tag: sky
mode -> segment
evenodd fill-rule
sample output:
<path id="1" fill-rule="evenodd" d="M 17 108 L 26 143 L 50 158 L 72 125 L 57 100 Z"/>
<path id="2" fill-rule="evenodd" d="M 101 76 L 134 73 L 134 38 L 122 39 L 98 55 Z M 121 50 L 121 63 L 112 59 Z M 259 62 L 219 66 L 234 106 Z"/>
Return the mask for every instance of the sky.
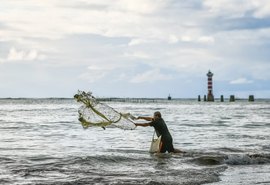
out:
<path id="1" fill-rule="evenodd" d="M 56 97 L 70 98 L 79 90 L 90 91 L 97 97 L 106 97 L 167 98 L 169 94 L 174 98 L 194 98 L 207 94 L 207 73 L 210 69 L 214 74 L 213 79 L 213 92 L 215 97 L 234 95 L 239 98 L 247 98 L 250 94 L 258 98 L 270 98 L 270 0 L 264 0 L 64 0 L 0 0 L 0 98 L 13 97 L 39 98 Z"/>

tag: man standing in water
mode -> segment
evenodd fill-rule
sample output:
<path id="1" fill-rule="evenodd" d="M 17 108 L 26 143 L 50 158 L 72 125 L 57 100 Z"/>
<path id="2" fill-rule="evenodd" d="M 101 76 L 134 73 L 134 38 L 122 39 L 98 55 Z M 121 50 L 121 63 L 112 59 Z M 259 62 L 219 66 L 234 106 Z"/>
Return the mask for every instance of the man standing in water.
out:
<path id="1" fill-rule="evenodd" d="M 140 117 L 140 116 L 136 119 L 143 119 L 147 121 L 151 121 L 148 123 L 135 123 L 136 126 L 141 126 L 143 127 L 152 126 L 154 127 L 158 137 L 161 135 L 161 141 L 159 149 L 160 154 L 161 153 L 165 153 L 167 150 L 169 153 L 174 152 L 182 152 L 173 148 L 173 140 L 171 135 L 164 120 L 163 119 L 160 112 L 159 113 L 158 111 L 154 113 L 154 117 Z"/>

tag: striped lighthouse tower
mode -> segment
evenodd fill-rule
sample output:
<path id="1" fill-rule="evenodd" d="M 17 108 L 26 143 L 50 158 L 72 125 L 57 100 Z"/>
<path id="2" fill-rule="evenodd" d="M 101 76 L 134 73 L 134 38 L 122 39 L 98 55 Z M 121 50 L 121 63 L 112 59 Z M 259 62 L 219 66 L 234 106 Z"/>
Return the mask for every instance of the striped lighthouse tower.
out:
<path id="1" fill-rule="evenodd" d="M 208 80 L 208 90 L 207 101 L 214 101 L 213 90 L 213 86 L 212 81 L 213 73 L 209 70 L 207 74 Z"/>

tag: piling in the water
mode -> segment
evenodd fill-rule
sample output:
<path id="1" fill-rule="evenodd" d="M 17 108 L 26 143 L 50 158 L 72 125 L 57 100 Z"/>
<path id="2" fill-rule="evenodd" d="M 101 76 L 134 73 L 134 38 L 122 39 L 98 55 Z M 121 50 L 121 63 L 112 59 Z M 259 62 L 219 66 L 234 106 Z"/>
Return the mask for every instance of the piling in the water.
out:
<path id="1" fill-rule="evenodd" d="M 235 96 L 234 95 L 230 95 L 230 102 L 234 102 L 235 100 Z"/>
<path id="2" fill-rule="evenodd" d="M 207 101 L 206 95 L 204 95 L 204 101 Z"/>
<path id="3" fill-rule="evenodd" d="M 254 100 L 254 95 L 249 95 L 249 100 L 248 98 L 249 102 L 253 102 Z"/>
<path id="4" fill-rule="evenodd" d="M 225 96 L 221 95 L 220 100 L 222 102 L 224 102 L 224 97 Z"/>
<path id="5" fill-rule="evenodd" d="M 198 100 L 200 103 L 201 99 L 200 95 L 198 95 L 198 96 Z"/>

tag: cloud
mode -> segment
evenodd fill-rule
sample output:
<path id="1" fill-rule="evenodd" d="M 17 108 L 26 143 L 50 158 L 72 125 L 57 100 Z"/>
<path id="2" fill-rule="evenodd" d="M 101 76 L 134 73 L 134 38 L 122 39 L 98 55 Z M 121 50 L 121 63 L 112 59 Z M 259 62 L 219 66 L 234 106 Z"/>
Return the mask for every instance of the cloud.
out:
<path id="1" fill-rule="evenodd" d="M 215 41 L 214 37 L 208 36 L 201 36 L 198 40 L 199 42 L 204 43 L 214 43 Z"/>
<path id="2" fill-rule="evenodd" d="M 98 70 L 94 70 L 96 71 L 89 71 L 80 75 L 79 78 L 80 79 L 85 80 L 89 83 L 93 83 L 96 82 L 101 79 L 105 77 L 106 76 L 106 72 Z"/>
<path id="3" fill-rule="evenodd" d="M 157 11 L 161 8 L 162 8 L 167 4 L 162 0 L 156 0 L 154 4 L 152 0 L 141 0 L 131 1 L 121 0 L 117 0 L 114 4 L 114 5 L 123 11 L 134 12 L 144 14 L 148 14 L 153 13 Z"/>
<path id="4" fill-rule="evenodd" d="M 238 78 L 238 79 L 230 81 L 230 84 L 250 84 L 254 82 L 252 80 L 248 80 L 245 78 Z"/>
<path id="5" fill-rule="evenodd" d="M 179 42 L 179 38 L 175 35 L 170 35 L 168 39 L 168 42 L 173 44 Z"/>
<path id="6" fill-rule="evenodd" d="M 258 0 L 253 0 L 252 2 L 253 4 L 256 8 L 254 12 L 254 16 L 258 18 L 263 18 L 268 17 L 269 19 L 270 13 L 270 2 L 268 0 L 264 0 L 256 1 Z"/>
<path id="7" fill-rule="evenodd" d="M 114 66 L 112 65 L 108 66 L 104 66 L 98 65 L 93 64 L 93 65 L 88 66 L 87 71 L 80 75 L 79 76 L 78 78 L 84 80 L 85 80 L 89 83 L 94 83 L 106 77 L 114 68 Z"/>
<path id="8" fill-rule="evenodd" d="M 13 48 L 10 49 L 8 54 L 7 59 L 9 61 L 17 61 L 21 60 L 30 61 L 37 60 L 41 60 L 45 58 L 45 55 L 43 55 L 39 54 L 37 50 L 33 49 L 29 51 L 25 51 L 21 50 L 20 51 L 13 47 Z"/>
<path id="9" fill-rule="evenodd" d="M 213 0 L 207 0 L 203 1 L 204 8 L 206 8 L 212 13 L 216 15 L 230 17 L 228 18 L 237 17 L 241 17 L 250 16 L 250 15 L 257 18 L 262 18 L 269 17 L 270 15 L 270 2 L 267 0 L 259 0 L 261 1 L 255 0 L 248 0 L 250 1 L 242 0 L 221 0 L 217 1 Z"/>
<path id="10" fill-rule="evenodd" d="M 124 56 L 129 58 L 133 58 L 134 60 L 134 58 L 143 59 L 150 59 L 153 57 L 151 55 L 145 52 L 141 51 L 137 51 L 133 52 L 125 53 Z"/>
<path id="11" fill-rule="evenodd" d="M 145 72 L 141 74 L 139 74 L 134 77 L 129 81 L 132 83 L 143 83 L 148 82 L 146 83 L 160 81 L 169 80 L 173 78 L 173 76 L 169 74 L 162 74 L 160 71 L 160 69 L 152 69 L 154 70 L 150 70 Z"/>
<path id="12" fill-rule="evenodd" d="M 206 22 L 223 14 L 226 19 L 231 16 L 237 18 L 245 17 L 250 12 L 263 12 L 257 14 L 265 15 L 268 9 L 269 2 L 265 1 L 261 2 L 251 1 L 247 2 L 243 0 L 219 0 L 221 1 L 209 0 L 203 1 L 203 6 L 197 1 L 191 1 L 188 3 L 184 1 L 179 1 L 181 2 L 157 0 L 154 4 L 152 0 L 143 0 L 135 1 L 117 0 L 112 3 L 108 0 L 100 1 L 96 0 L 90 1 L 81 0 L 77 1 L 68 0 L 64 3 L 60 1 L 54 1 L 38 2 L 31 0 L 24 2 L 16 1 L 16 3 L 7 1 L 2 4 L 6 11 L 0 11 L 0 24 L 5 25 L 10 29 L 3 29 L 1 33 L 1 38 L 5 37 L 14 40 L 24 37 L 35 38 L 61 39 L 72 34 L 94 34 L 112 37 L 125 37 L 136 38 L 128 44 L 133 45 L 141 43 L 148 39 L 166 41 L 173 44 L 182 41 L 208 41 L 213 42 L 214 38 L 210 35 L 205 35 L 204 30 L 208 23 Z M 217 25 L 223 24 L 220 22 L 210 22 Z M 188 16 L 188 12 L 192 12 L 192 17 Z M 236 24 L 243 22 L 240 19 Z"/>
<path id="13" fill-rule="evenodd" d="M 19 1 L 13 2 L 2 2 L 0 6 L 5 7 L 5 11 L 0 11 L 0 24 L 5 23 L 10 29 L 3 30 L 2 35 L 14 40 L 26 36 L 30 38 L 39 38 L 60 39 L 71 34 L 95 34 L 112 37 L 123 36 L 131 36 L 140 35 L 143 31 L 144 24 L 148 19 L 144 14 L 155 14 L 167 4 L 162 0 L 158 0 L 153 3 L 152 0 L 141 0 L 134 2 L 133 1 L 117 0 L 112 3 L 108 0 L 102 1 L 95 0 L 90 2 L 83 0 L 78 1 L 68 0 L 63 3 L 60 1 L 55 1 L 37 2 L 32 0 L 28 0 L 23 3 Z M 151 18 L 149 18 L 149 24 Z"/>
<path id="14" fill-rule="evenodd" d="M 140 45 L 141 44 L 147 42 L 145 40 L 141 39 L 134 39 L 136 38 L 132 39 L 131 40 L 128 44 L 130 46 Z"/>
<path id="15" fill-rule="evenodd" d="M 152 44 L 157 42 L 157 41 L 145 38 L 132 38 L 128 44 L 128 46 L 134 46 L 148 44 Z"/>

